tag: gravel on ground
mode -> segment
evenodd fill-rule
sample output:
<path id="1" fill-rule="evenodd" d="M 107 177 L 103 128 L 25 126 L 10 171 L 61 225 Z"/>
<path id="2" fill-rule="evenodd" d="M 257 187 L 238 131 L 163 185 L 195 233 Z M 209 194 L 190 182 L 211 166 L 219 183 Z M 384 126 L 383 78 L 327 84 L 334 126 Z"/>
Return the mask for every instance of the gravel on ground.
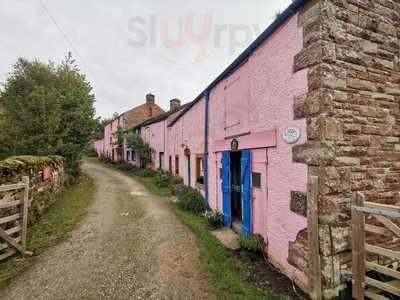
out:
<path id="1" fill-rule="evenodd" d="M 97 164 L 85 163 L 83 167 L 84 172 L 94 179 L 96 187 L 95 199 L 89 210 L 88 214 L 71 234 L 65 242 L 42 253 L 34 265 L 11 281 L 7 287 L 0 291 L 1 299 L 147 299 L 215 299 L 206 279 L 205 271 L 199 260 L 199 251 L 195 238 L 173 215 L 167 207 L 167 200 L 150 193 L 132 178 L 119 172 Z"/>

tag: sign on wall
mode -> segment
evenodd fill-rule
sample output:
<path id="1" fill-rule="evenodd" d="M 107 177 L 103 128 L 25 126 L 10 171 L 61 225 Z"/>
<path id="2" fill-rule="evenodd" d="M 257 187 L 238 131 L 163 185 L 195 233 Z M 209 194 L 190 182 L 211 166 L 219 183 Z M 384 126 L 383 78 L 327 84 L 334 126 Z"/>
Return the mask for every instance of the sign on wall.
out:
<path id="1" fill-rule="evenodd" d="M 300 138 L 301 134 L 301 132 L 299 128 L 294 126 L 289 126 L 287 127 L 286 127 L 283 133 L 282 137 L 285 142 L 289 144 L 293 144 L 297 142 Z"/>
<path id="2" fill-rule="evenodd" d="M 238 151 L 239 147 L 239 143 L 238 140 L 234 139 L 231 141 L 231 151 Z"/>
<path id="3" fill-rule="evenodd" d="M 52 169 L 49 167 L 47 167 L 43 169 L 43 176 L 42 176 L 44 181 L 45 181 L 51 178 L 52 176 Z"/>

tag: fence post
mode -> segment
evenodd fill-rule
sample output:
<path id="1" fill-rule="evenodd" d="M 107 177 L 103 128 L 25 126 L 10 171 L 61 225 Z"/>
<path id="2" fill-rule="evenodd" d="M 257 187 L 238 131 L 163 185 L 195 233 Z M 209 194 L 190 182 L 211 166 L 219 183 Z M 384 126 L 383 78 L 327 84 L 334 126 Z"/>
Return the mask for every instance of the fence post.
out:
<path id="1" fill-rule="evenodd" d="M 22 179 L 22 180 L 25 185 L 23 197 L 22 212 L 22 222 L 21 241 L 22 247 L 25 252 L 26 250 L 27 229 L 28 217 L 29 196 L 29 177 L 25 175 Z"/>
<path id="2" fill-rule="evenodd" d="M 309 286 L 311 298 L 314 300 L 322 300 L 321 272 L 320 260 L 319 241 L 318 211 L 318 176 L 310 176 L 309 178 L 307 198 L 307 212 L 308 238 L 309 260 Z"/>
<path id="3" fill-rule="evenodd" d="M 364 293 L 365 271 L 365 217 L 363 213 L 355 210 L 351 210 L 352 242 L 352 268 L 353 280 L 352 295 L 354 299 L 360 300 L 364 300 Z M 352 206 L 357 206 L 364 207 L 365 196 L 359 192 L 354 192 L 351 201 Z"/>

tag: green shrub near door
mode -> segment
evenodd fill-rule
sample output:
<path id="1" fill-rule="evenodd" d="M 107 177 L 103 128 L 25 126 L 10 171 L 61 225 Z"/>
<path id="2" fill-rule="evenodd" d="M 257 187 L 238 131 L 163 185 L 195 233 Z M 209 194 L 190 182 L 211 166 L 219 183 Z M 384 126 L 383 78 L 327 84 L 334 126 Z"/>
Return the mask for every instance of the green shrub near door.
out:
<path id="1" fill-rule="evenodd" d="M 251 234 L 247 236 L 241 236 L 239 239 L 239 244 L 241 248 L 250 251 L 257 253 L 257 252 L 261 253 L 264 251 L 265 245 L 264 237 L 259 234 Z"/>
<path id="2" fill-rule="evenodd" d="M 190 187 L 182 185 L 177 191 L 176 193 L 177 201 L 177 206 L 181 209 L 185 211 L 189 211 L 193 213 L 193 214 L 200 215 L 204 213 L 206 209 L 205 204 L 205 200 L 203 196 L 202 196 L 200 192 Z"/>

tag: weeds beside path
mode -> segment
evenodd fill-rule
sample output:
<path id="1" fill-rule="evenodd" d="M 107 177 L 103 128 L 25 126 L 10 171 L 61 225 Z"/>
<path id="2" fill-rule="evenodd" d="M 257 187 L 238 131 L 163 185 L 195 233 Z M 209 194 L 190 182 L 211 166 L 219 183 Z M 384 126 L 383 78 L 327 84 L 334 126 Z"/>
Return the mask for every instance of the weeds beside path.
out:
<path id="1" fill-rule="evenodd" d="M 64 240 L 68 234 L 87 212 L 90 203 L 94 195 L 94 184 L 91 178 L 83 174 L 79 184 L 73 187 L 68 189 L 61 194 L 57 196 L 57 200 L 39 220 L 32 226 L 28 228 L 28 249 L 35 252 L 35 257 L 26 257 L 16 256 L 0 264 L 0 287 L 5 286 L 9 280 L 33 264 L 36 260 L 36 256 L 48 247 L 52 246 Z"/>
<path id="2" fill-rule="evenodd" d="M 207 269 L 209 281 L 213 283 L 215 287 L 218 299 L 266 299 L 270 300 L 291 299 L 290 297 L 279 294 L 272 289 L 267 292 L 258 288 L 254 285 L 248 282 L 243 279 L 244 273 L 248 270 L 243 264 L 210 233 L 207 220 L 203 218 L 181 210 L 171 202 L 170 207 L 179 220 L 193 232 L 199 241 L 201 258 Z"/>

